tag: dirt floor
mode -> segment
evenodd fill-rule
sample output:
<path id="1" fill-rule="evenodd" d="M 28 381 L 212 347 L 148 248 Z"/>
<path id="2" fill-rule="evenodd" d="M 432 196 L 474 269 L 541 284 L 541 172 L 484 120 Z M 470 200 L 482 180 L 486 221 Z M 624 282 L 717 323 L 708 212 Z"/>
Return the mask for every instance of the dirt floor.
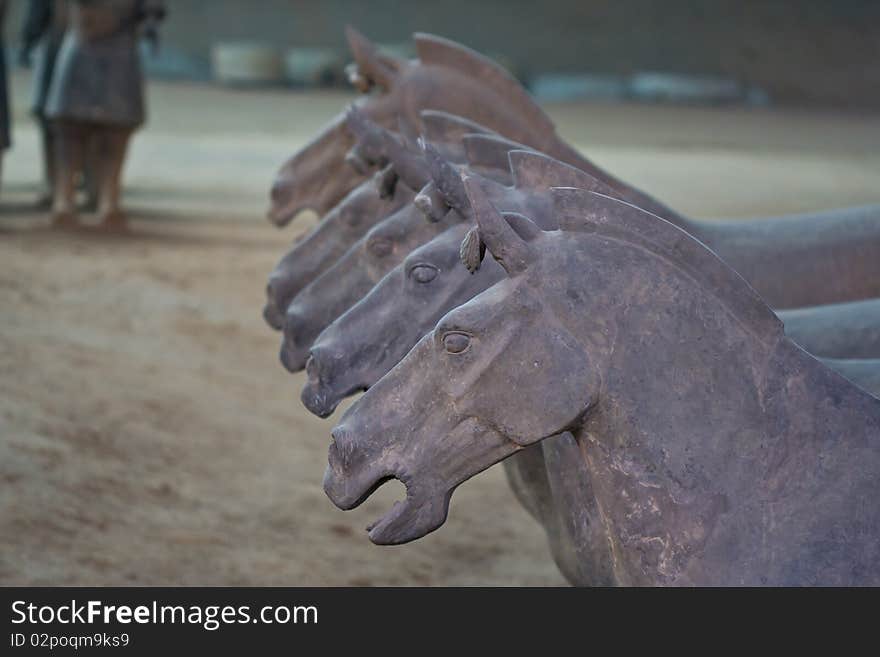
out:
<path id="1" fill-rule="evenodd" d="M 304 219 L 280 232 L 263 219 L 266 194 L 276 166 L 346 102 L 348 95 L 232 91 L 180 85 L 151 84 L 151 123 L 135 140 L 127 174 L 127 204 L 134 218 L 130 234 L 110 235 L 96 229 L 65 232 L 49 229 L 47 216 L 31 208 L 39 177 L 37 135 L 26 112 L 27 79 L 14 75 L 15 148 L 5 155 L 0 219 L 0 584 L 361 585 L 562 585 L 539 528 L 514 500 L 498 466 L 465 484 L 455 496 L 448 523 L 439 531 L 407 547 L 381 548 L 370 544 L 362 528 L 385 510 L 403 489 L 388 485 L 360 509 L 343 514 L 326 499 L 320 487 L 332 421 L 311 417 L 298 402 L 303 376 L 289 376 L 277 361 L 278 338 L 260 317 L 265 277 L 292 238 L 310 224 Z M 580 105 L 549 108 L 562 132 L 593 159 L 680 209 L 703 217 L 748 216 L 880 202 L 880 116 L 810 114 L 796 111 Z"/>

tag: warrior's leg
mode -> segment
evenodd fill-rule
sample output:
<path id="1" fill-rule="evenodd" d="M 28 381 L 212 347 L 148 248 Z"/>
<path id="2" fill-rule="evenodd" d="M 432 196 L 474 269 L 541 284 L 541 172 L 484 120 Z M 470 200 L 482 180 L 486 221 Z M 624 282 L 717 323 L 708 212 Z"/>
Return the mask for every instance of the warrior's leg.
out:
<path id="1" fill-rule="evenodd" d="M 56 225 L 74 224 L 76 220 L 75 195 L 75 182 L 77 174 L 82 170 L 84 151 L 84 138 L 88 131 L 85 127 L 72 122 L 62 121 L 53 122 L 55 161 L 55 175 L 53 201 L 53 220 Z"/>
<path id="2" fill-rule="evenodd" d="M 54 132 L 48 120 L 40 116 L 39 121 L 42 146 L 42 151 L 44 170 L 45 191 L 37 198 L 37 207 L 48 209 L 52 207 L 52 201 L 55 182 L 55 150 L 54 143 L 55 139 Z"/>
<path id="3" fill-rule="evenodd" d="M 81 180 L 82 188 L 85 193 L 85 199 L 84 208 L 89 211 L 94 211 L 98 209 L 99 184 L 100 173 L 102 164 L 102 144 L 103 138 L 94 134 L 85 145 L 85 150 L 83 170 Z"/>
<path id="4" fill-rule="evenodd" d="M 102 132 L 100 179 L 99 180 L 99 213 L 104 223 L 108 225 L 115 225 L 124 224 L 125 218 L 120 205 L 121 191 L 121 178 L 131 130 L 118 128 L 110 128 Z"/>

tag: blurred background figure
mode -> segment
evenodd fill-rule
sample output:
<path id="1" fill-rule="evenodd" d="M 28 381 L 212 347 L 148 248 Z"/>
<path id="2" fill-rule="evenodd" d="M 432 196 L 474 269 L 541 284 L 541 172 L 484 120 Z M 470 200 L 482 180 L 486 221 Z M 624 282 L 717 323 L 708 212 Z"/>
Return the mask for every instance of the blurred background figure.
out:
<path id="1" fill-rule="evenodd" d="M 33 77 L 33 90 L 31 110 L 39 125 L 42 144 L 45 188 L 38 198 L 37 203 L 39 207 L 50 208 L 52 203 L 52 192 L 54 184 L 54 155 L 53 136 L 45 111 L 47 98 L 57 57 L 67 26 L 67 0 L 29 0 L 21 35 L 21 43 L 19 53 L 19 64 L 27 68 L 31 66 L 35 49 L 38 49 Z"/>
<path id="2" fill-rule="evenodd" d="M 3 37 L 3 31 L 5 23 L 6 9 L 7 4 L 6 0 L 0 0 L 0 182 L 2 182 L 2 160 L 4 152 L 8 149 L 11 143 L 10 134 L 10 117 L 8 91 L 5 52 L 5 40 Z"/>
<path id="3" fill-rule="evenodd" d="M 145 118 L 143 78 L 137 42 L 142 34 L 156 43 L 158 23 L 165 17 L 164 4 L 156 0 L 71 0 L 69 7 L 69 24 L 58 53 L 46 100 L 45 115 L 51 126 L 55 149 L 53 208 L 53 221 L 59 225 L 76 224 L 75 192 L 77 176 L 82 175 L 89 147 L 94 149 L 98 211 L 103 224 L 110 227 L 123 225 L 125 221 L 120 205 L 121 174 L 131 134 L 143 123 Z"/>

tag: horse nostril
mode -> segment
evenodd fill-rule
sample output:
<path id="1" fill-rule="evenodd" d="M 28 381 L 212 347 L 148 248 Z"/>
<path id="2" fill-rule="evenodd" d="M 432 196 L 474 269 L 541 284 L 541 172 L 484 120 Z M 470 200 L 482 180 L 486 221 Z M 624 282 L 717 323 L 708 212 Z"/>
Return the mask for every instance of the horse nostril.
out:
<path id="1" fill-rule="evenodd" d="M 270 197 L 272 201 L 278 203 L 284 200 L 291 182 L 290 179 L 278 177 L 273 183 L 270 190 Z"/>
<path id="2" fill-rule="evenodd" d="M 275 330 L 281 330 L 283 323 L 283 317 L 279 310 L 275 295 L 273 280 L 271 278 L 266 286 L 266 302 L 263 311 L 263 316 L 266 322 Z"/>
<path id="3" fill-rule="evenodd" d="M 283 317 L 272 302 L 268 301 L 265 305 L 263 311 L 263 317 L 267 324 L 274 330 L 281 330 L 283 327 Z"/>
<path id="4" fill-rule="evenodd" d="M 310 355 L 306 363 L 305 369 L 309 379 L 318 379 L 318 367 L 314 357 L 314 355 Z"/>
<path id="5" fill-rule="evenodd" d="M 286 307 L 290 300 L 290 279 L 273 273 L 269 278 L 266 285 L 266 297 L 268 301 L 276 306 L 280 312 L 284 313 Z"/>
<path id="6" fill-rule="evenodd" d="M 284 340 L 292 346 L 296 344 L 298 335 L 301 337 L 305 318 L 299 313 L 288 308 L 284 316 L 284 323 L 283 328 Z"/>

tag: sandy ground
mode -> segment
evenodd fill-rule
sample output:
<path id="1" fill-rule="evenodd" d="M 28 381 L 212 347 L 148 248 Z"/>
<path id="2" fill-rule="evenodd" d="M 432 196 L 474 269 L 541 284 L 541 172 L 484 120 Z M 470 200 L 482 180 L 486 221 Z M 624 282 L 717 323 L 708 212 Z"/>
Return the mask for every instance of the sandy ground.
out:
<path id="1" fill-rule="evenodd" d="M 370 544 L 362 528 L 389 506 L 402 489 L 387 485 L 362 508 L 346 514 L 334 508 L 320 490 L 331 421 L 311 417 L 297 401 L 303 378 L 289 376 L 276 361 L 278 338 L 260 318 L 265 277 L 290 240 L 310 223 L 305 219 L 280 232 L 263 220 L 266 191 L 278 164 L 346 102 L 348 95 L 235 92 L 203 87 L 153 84 L 150 88 L 152 123 L 135 141 L 128 169 L 127 204 L 135 218 L 129 235 L 108 235 L 95 230 L 51 231 L 46 216 L 30 208 L 39 172 L 36 134 L 26 112 L 26 78 L 15 75 L 15 148 L 5 156 L 0 222 L 0 584 L 373 585 L 423 584 L 562 585 L 540 530 L 514 500 L 498 466 L 463 485 L 454 498 L 449 522 L 439 531 L 411 545 L 385 549 Z M 794 111 L 580 105 L 549 108 L 564 134 L 602 165 L 687 212 L 706 217 L 756 215 L 880 202 L 880 117 L 805 113 Z"/>

